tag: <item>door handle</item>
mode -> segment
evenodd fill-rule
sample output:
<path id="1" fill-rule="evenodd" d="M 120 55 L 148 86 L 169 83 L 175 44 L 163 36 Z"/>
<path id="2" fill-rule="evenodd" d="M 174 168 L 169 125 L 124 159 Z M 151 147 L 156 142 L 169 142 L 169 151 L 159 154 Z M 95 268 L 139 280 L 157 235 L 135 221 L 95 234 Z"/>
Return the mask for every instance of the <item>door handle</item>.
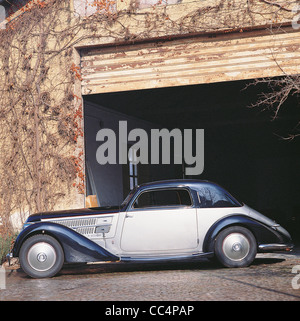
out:
<path id="1" fill-rule="evenodd" d="M 126 218 L 130 218 L 134 217 L 134 214 L 132 213 L 126 213 L 125 219 Z"/>

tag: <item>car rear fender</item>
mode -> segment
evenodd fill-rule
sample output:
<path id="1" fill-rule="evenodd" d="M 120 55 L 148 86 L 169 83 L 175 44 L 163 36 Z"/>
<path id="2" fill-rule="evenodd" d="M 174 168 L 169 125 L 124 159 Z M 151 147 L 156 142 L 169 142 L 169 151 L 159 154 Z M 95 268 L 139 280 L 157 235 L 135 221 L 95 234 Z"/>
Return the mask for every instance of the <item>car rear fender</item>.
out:
<path id="1" fill-rule="evenodd" d="M 208 231 L 204 239 L 203 246 L 203 252 L 214 252 L 214 245 L 217 235 L 224 229 L 228 227 L 236 225 L 238 226 L 242 226 L 249 229 L 253 234 L 256 240 L 258 247 L 260 244 L 271 243 L 282 243 L 283 241 L 282 236 L 270 227 L 245 215 L 239 214 L 235 214 L 233 215 L 227 216 L 219 220 L 212 225 Z"/>
<path id="2" fill-rule="evenodd" d="M 13 252 L 12 250 L 13 257 L 18 257 L 21 248 L 24 241 L 30 237 L 37 234 L 45 234 L 54 237 L 61 245 L 64 251 L 65 258 L 65 262 L 69 263 L 82 262 L 114 261 L 120 260 L 119 258 L 86 237 L 67 227 L 56 223 L 46 222 L 41 222 L 30 225 L 19 234 L 14 245 Z"/>

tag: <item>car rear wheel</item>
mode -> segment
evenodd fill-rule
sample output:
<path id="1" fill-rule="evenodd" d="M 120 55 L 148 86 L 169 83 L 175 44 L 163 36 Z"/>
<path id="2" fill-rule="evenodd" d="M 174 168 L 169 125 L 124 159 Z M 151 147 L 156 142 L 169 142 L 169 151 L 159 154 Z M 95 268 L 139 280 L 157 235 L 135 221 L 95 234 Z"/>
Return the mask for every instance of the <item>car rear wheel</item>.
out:
<path id="1" fill-rule="evenodd" d="M 48 278 L 53 276 L 57 274 L 61 269 L 64 262 L 64 254 L 61 246 L 57 240 L 52 237 L 47 235 L 40 235 L 35 235 L 27 239 L 23 244 L 21 248 L 19 257 L 20 261 L 21 267 L 25 273 L 34 278 Z"/>
<path id="2" fill-rule="evenodd" d="M 256 240 L 251 231 L 243 227 L 239 226 L 232 226 L 221 231 L 218 235 L 216 239 L 215 246 L 215 255 L 218 260 L 223 266 L 228 267 L 243 267 L 248 266 L 252 263 L 255 258 L 257 251 L 257 245 Z"/>

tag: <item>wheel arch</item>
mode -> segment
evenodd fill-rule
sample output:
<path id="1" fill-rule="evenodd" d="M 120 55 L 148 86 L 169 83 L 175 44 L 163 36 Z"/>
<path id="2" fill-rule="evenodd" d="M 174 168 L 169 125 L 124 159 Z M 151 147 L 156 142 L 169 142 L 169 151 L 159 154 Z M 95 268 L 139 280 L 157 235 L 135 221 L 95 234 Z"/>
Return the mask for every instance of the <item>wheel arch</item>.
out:
<path id="1" fill-rule="evenodd" d="M 269 243 L 275 243 L 279 241 L 282 241 L 280 235 L 274 230 L 270 227 L 265 225 L 264 224 L 249 217 L 241 214 L 235 214 L 233 215 L 227 216 L 219 220 L 212 225 L 207 232 L 204 239 L 203 246 L 203 252 L 214 252 L 214 246 L 216 238 L 221 231 L 229 227 L 234 226 L 240 226 L 248 229 L 254 236 L 256 240 L 257 248 L 260 244 Z"/>
<path id="2" fill-rule="evenodd" d="M 84 236 L 65 226 L 56 223 L 46 222 L 39 222 L 41 223 L 36 223 L 29 226 L 18 235 L 12 251 L 14 257 L 18 257 L 23 243 L 32 236 L 40 234 L 45 235 L 49 235 L 58 241 L 64 251 L 65 262 L 69 263 L 82 262 L 109 261 L 117 261 L 119 258 Z"/>

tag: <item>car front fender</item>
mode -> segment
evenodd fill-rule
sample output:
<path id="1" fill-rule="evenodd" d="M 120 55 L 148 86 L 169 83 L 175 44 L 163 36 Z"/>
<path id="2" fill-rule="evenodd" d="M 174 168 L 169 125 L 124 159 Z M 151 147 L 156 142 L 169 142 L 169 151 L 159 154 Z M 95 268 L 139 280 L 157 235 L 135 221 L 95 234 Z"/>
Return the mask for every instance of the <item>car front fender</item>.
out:
<path id="1" fill-rule="evenodd" d="M 69 228 L 60 224 L 48 222 L 41 222 L 30 225 L 19 234 L 15 242 L 12 253 L 14 257 L 18 257 L 21 248 L 24 241 L 30 237 L 37 234 L 45 234 L 54 237 L 61 245 L 64 251 L 65 258 L 65 262 L 69 263 L 84 262 L 113 261 L 119 260 L 119 258 L 84 236 Z"/>
<path id="2" fill-rule="evenodd" d="M 242 226 L 250 230 L 253 234 L 257 242 L 257 247 L 261 244 L 272 243 L 284 243 L 283 237 L 275 230 L 268 226 L 247 216 L 240 214 L 233 215 L 227 216 L 219 220 L 212 225 L 208 231 L 204 239 L 203 246 L 203 252 L 213 252 L 215 240 L 218 234 L 224 229 L 228 227 L 236 225 L 238 226 Z"/>

